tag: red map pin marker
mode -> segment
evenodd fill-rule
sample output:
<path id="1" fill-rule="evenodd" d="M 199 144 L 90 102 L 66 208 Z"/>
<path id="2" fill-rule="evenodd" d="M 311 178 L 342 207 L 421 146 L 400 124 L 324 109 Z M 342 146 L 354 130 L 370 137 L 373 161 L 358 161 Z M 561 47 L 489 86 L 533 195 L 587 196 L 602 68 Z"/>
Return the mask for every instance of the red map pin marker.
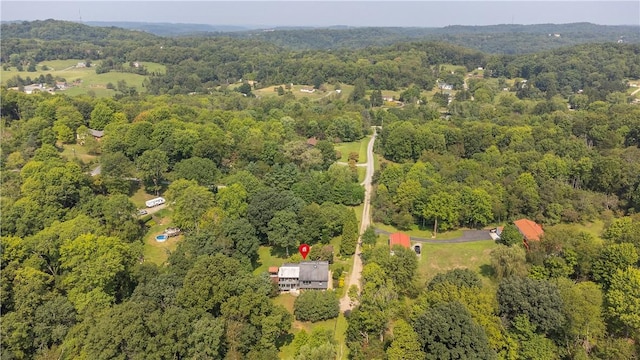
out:
<path id="1" fill-rule="evenodd" d="M 309 245 L 305 244 L 301 244 L 299 247 L 299 251 L 303 258 L 304 259 L 306 259 L 307 256 L 310 250 L 310 249 Z"/>

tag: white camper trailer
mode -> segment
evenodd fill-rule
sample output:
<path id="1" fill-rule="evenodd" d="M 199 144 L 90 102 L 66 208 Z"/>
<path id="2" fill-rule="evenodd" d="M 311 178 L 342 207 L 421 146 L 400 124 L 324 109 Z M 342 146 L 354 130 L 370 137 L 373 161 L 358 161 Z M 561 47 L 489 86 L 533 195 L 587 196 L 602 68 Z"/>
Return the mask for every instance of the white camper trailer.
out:
<path id="1" fill-rule="evenodd" d="M 159 197 L 146 201 L 145 203 L 148 208 L 154 207 L 165 203 L 165 199 L 161 197 Z"/>

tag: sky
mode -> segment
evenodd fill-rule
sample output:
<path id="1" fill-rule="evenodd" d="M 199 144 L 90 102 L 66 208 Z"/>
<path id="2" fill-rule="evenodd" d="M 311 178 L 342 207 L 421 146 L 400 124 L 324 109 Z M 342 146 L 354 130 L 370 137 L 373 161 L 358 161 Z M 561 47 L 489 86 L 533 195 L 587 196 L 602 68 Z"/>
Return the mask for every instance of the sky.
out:
<path id="1" fill-rule="evenodd" d="M 440 27 L 456 25 L 530 24 L 588 22 L 605 25 L 640 25 L 640 1 L 551 1 L 547 0 L 529 1 L 516 0 L 506 1 L 399 1 L 395 0 L 379 1 L 243 1 L 122 1 L 94 1 L 90 0 L 70 1 L 33 1 L 29 0 L 13 1 L 1 0 L 0 5 L 0 20 L 38 20 L 51 19 L 77 21 L 120 21 L 209 24 L 215 25 L 262 26 L 268 27 L 283 26 L 332 26 L 336 25 L 361 26 Z"/>

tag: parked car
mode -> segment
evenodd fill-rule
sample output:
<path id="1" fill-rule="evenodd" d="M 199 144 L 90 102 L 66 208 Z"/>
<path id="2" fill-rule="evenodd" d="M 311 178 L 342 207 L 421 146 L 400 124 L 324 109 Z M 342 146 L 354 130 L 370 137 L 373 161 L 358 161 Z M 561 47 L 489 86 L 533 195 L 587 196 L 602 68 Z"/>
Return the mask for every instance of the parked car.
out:
<path id="1" fill-rule="evenodd" d="M 138 211 L 138 215 L 144 215 L 148 214 L 147 210 L 142 209 Z"/>

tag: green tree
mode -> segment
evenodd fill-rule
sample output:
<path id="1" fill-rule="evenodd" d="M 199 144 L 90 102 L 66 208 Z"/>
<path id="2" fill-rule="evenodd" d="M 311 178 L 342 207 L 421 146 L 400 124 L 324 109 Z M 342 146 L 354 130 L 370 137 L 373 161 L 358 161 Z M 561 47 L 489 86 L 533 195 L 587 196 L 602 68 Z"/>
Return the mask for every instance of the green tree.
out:
<path id="1" fill-rule="evenodd" d="M 113 119 L 114 111 L 107 105 L 103 102 L 98 102 L 91 113 L 91 117 L 89 123 L 90 128 L 97 130 L 103 130 Z"/>
<path id="2" fill-rule="evenodd" d="M 373 90 L 370 96 L 370 102 L 372 107 L 377 107 L 382 106 L 384 102 L 381 90 Z"/>
<path id="3" fill-rule="evenodd" d="M 413 327 L 417 334 L 423 350 L 426 355 L 425 359 L 449 359 L 453 358 L 476 359 L 493 359 L 497 355 L 490 349 L 484 329 L 473 321 L 468 311 L 458 302 L 440 303 L 413 318 Z"/>
<path id="4" fill-rule="evenodd" d="M 560 359 L 557 346 L 549 339 L 543 335 L 536 333 L 536 326 L 530 323 L 527 315 L 517 315 L 513 322 L 512 330 L 518 342 L 518 358 L 533 360 L 544 359 L 555 360 Z"/>
<path id="5" fill-rule="evenodd" d="M 354 83 L 354 88 L 350 95 L 349 96 L 349 100 L 352 102 L 357 102 L 365 97 L 366 93 L 366 82 L 364 78 L 358 78 Z"/>
<path id="6" fill-rule="evenodd" d="M 233 184 L 220 189 L 216 195 L 216 204 L 221 207 L 227 217 L 234 219 L 246 216 L 248 207 L 247 200 L 248 194 L 244 187 L 240 184 Z"/>
<path id="7" fill-rule="evenodd" d="M 137 259 L 136 254 L 129 245 L 114 237 L 108 237 L 87 234 L 65 241 L 60 250 L 60 258 L 61 268 L 67 270 L 62 283 L 68 291 L 68 297 L 80 314 L 89 313 L 105 309 L 115 301 L 116 296 L 122 288 L 127 286 L 128 271 Z"/>
<path id="8" fill-rule="evenodd" d="M 208 314 L 206 314 L 193 324 L 193 332 L 188 335 L 187 342 L 189 345 L 188 354 L 194 358 L 203 358 L 220 360 L 223 359 L 224 335 L 224 320 L 221 318 L 215 318 Z"/>
<path id="9" fill-rule="evenodd" d="M 197 181 L 199 185 L 206 186 L 215 186 L 215 182 L 217 179 L 219 172 L 215 163 L 210 159 L 195 157 L 190 157 L 192 158 L 182 160 L 175 165 L 173 171 L 173 177 L 176 179 L 185 179 Z"/>
<path id="10" fill-rule="evenodd" d="M 567 344 L 568 348 L 578 348 L 574 351 L 581 351 L 582 348 L 589 353 L 597 343 L 605 335 L 605 326 L 603 314 L 603 294 L 599 287 L 593 282 L 583 282 L 576 284 L 564 280 L 559 287 L 564 306 L 564 311 L 567 321 L 564 330 L 567 336 Z"/>
<path id="11" fill-rule="evenodd" d="M 268 230 L 267 235 L 270 243 L 285 249 L 287 258 L 289 255 L 289 247 L 296 247 L 299 243 L 298 239 L 300 232 L 300 227 L 298 223 L 298 216 L 293 212 L 284 210 L 276 212 L 268 224 Z"/>
<path id="12" fill-rule="evenodd" d="M 129 199 L 127 195 L 122 194 L 118 194 L 108 197 L 104 202 L 102 208 L 102 212 L 104 216 L 105 227 L 109 236 L 114 236 L 119 238 L 128 242 L 132 242 L 139 239 L 142 235 L 141 228 L 136 218 L 136 207 Z"/>
<path id="13" fill-rule="evenodd" d="M 167 170 L 169 164 L 167 155 L 163 150 L 156 149 L 146 151 L 136 159 L 136 164 L 144 181 L 153 185 L 152 188 L 156 195 L 158 195 L 162 185 L 162 181 L 164 178 L 164 174 Z"/>
<path id="14" fill-rule="evenodd" d="M 386 351 L 389 360 L 419 359 L 423 359 L 425 355 L 421 348 L 421 345 L 417 334 L 411 326 L 405 321 L 401 319 L 394 324 L 393 333 L 394 337 L 390 347 Z"/>
<path id="15" fill-rule="evenodd" d="M 424 207 L 423 214 L 424 218 L 434 222 L 434 236 L 437 236 L 438 227 L 442 230 L 447 230 L 456 226 L 458 221 L 458 215 L 457 201 L 456 197 L 448 192 L 439 192 L 429 197 L 426 206 Z M 440 220 L 440 226 L 437 224 Z"/>
<path id="16" fill-rule="evenodd" d="M 315 322 L 329 319 L 337 317 L 339 314 L 339 301 L 335 294 L 332 290 L 323 291 L 309 290 L 310 291 L 305 291 L 297 297 L 294 303 L 294 314 L 296 319 L 300 321 L 308 321 Z"/>
<path id="17" fill-rule="evenodd" d="M 512 324 L 516 317 L 520 315 L 526 315 L 534 327 L 537 333 L 546 334 L 559 329 L 565 321 L 562 298 L 556 285 L 548 281 L 526 278 L 513 277 L 501 280 L 497 293 L 497 298 L 499 305 L 499 313 Z"/>
<path id="18" fill-rule="evenodd" d="M 510 224 L 505 225 L 500 235 L 500 243 L 509 246 L 519 245 L 523 243 L 524 238 L 516 226 L 510 223 Z"/>
<path id="19" fill-rule="evenodd" d="M 499 280 L 513 276 L 517 276 L 521 277 L 526 275 L 528 272 L 526 261 L 526 254 L 524 249 L 520 247 L 513 247 L 499 246 L 491 252 L 490 256 L 491 260 L 491 265 L 495 275 Z"/>
<path id="20" fill-rule="evenodd" d="M 635 247 L 632 244 L 626 243 L 620 244 L 610 244 L 604 247 L 597 258 L 594 260 L 592 270 L 594 280 L 602 285 L 606 289 L 608 288 L 612 277 L 616 272 L 618 270 L 623 270 L 630 266 L 635 265 L 638 261 L 639 257 Z"/>
<path id="21" fill-rule="evenodd" d="M 606 314 L 616 329 L 627 335 L 640 334 L 640 270 L 631 266 L 625 269 L 617 269 L 611 278 L 609 289 L 605 296 L 606 304 Z"/>
<path id="22" fill-rule="evenodd" d="M 358 222 L 354 210 L 348 210 L 345 216 L 344 224 L 342 230 L 342 238 L 340 246 L 340 254 L 347 256 L 355 254 L 358 238 Z"/>
<path id="23" fill-rule="evenodd" d="M 492 202 L 491 197 L 487 191 L 481 188 L 472 189 L 468 187 L 464 187 L 460 194 L 460 220 L 463 225 L 474 227 L 482 227 L 493 221 Z"/>
<path id="24" fill-rule="evenodd" d="M 474 288 L 478 289 L 482 287 L 482 282 L 477 273 L 469 269 L 456 269 L 445 272 L 447 273 L 438 273 L 428 284 L 428 289 L 432 290 L 439 284 L 448 283 L 460 288 L 461 287 Z"/>
<path id="25" fill-rule="evenodd" d="M 375 232 L 374 228 L 371 226 L 369 226 L 362 235 L 362 242 L 367 245 L 372 246 L 376 244 L 378 236 Z"/>
<path id="26" fill-rule="evenodd" d="M 205 187 L 197 185 L 192 185 L 175 195 L 175 199 L 173 220 L 176 225 L 182 229 L 188 231 L 193 231 L 198 232 L 200 228 L 200 224 L 205 213 L 215 205 L 214 194 Z"/>

